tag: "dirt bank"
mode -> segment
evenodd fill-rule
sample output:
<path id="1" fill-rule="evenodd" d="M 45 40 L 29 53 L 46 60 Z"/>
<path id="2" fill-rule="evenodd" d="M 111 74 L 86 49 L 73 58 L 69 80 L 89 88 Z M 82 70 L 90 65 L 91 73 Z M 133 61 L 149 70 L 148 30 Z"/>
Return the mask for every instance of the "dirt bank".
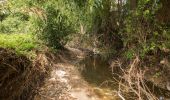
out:
<path id="1" fill-rule="evenodd" d="M 33 61 L 29 59 L 25 56 L 16 54 L 14 50 L 0 48 L 0 89 L 0 99 L 3 100 L 31 100 L 34 96 L 36 93 L 37 87 L 39 87 L 42 83 L 44 79 L 44 78 L 48 76 L 49 68 L 47 68 L 51 65 L 50 63 L 47 59 L 47 56 L 43 53 L 37 53 L 37 56 Z"/>

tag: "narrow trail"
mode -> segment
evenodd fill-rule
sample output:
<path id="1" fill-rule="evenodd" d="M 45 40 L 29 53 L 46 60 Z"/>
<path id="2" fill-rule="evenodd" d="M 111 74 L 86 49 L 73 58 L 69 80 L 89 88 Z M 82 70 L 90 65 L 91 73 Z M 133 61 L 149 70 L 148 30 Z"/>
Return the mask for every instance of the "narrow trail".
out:
<path id="1" fill-rule="evenodd" d="M 76 56 L 77 59 L 74 59 L 70 60 L 67 56 L 66 58 L 62 56 L 63 62 L 59 62 L 55 64 L 50 74 L 50 78 L 49 76 L 45 81 L 44 85 L 40 88 L 37 95 L 36 95 L 34 100 L 119 100 L 117 99 L 113 99 L 115 98 L 113 94 L 105 92 L 105 93 L 102 92 L 103 90 L 97 87 L 91 85 L 83 79 L 75 64 L 79 60 L 83 59 L 83 56 L 85 56 L 85 53 L 77 49 L 69 48 L 68 48 L 72 55 Z"/>

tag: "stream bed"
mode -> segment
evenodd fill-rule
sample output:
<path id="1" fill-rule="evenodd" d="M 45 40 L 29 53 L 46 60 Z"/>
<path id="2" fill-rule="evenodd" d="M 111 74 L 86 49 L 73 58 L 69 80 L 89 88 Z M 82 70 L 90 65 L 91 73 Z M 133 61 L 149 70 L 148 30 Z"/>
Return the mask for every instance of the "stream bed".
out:
<path id="1" fill-rule="evenodd" d="M 37 95 L 36 95 L 34 100 L 123 100 L 119 97 L 121 97 L 118 92 L 117 93 L 119 87 L 117 83 L 118 82 L 113 81 L 113 73 L 109 63 L 108 64 L 108 59 L 105 59 L 99 55 L 94 54 L 83 56 L 83 53 L 77 50 L 72 50 L 75 51 L 75 52 L 68 53 L 66 57 L 65 58 L 63 54 L 61 57 L 63 59 L 62 62 L 56 62 L 50 74 L 49 78 L 46 79 L 43 86 L 41 86 L 39 90 Z M 159 100 L 170 100 L 170 99 L 165 99 L 164 96 L 158 94 L 158 97 L 162 99 Z M 77 58 L 73 59 L 71 58 L 74 58 L 73 55 L 79 56 Z M 77 54 L 77 52 L 80 52 L 80 53 Z M 126 99 L 129 100 L 133 100 L 131 99 Z"/>
<path id="2" fill-rule="evenodd" d="M 101 55 L 89 55 L 79 62 L 76 67 L 77 67 L 78 71 L 80 74 L 85 83 L 89 85 L 87 86 L 91 92 L 93 92 L 94 95 L 91 95 L 96 97 L 97 98 L 85 99 L 81 98 L 77 100 L 117 100 L 121 99 L 117 96 L 117 92 L 113 89 L 117 87 L 114 83 L 116 82 L 113 82 L 112 73 L 109 67 L 108 61 L 100 56 Z M 84 90 L 80 92 L 77 92 L 77 94 L 81 94 L 79 96 L 83 94 Z M 81 97 L 83 97 L 82 95 Z"/>
<path id="3" fill-rule="evenodd" d="M 103 98 L 99 100 L 122 100 L 118 94 L 117 91 L 119 90 L 118 87 L 119 87 L 117 82 L 114 81 L 114 78 L 112 70 L 109 63 L 108 64 L 108 59 L 106 59 L 99 55 L 98 55 L 93 54 L 86 57 L 81 61 L 78 63 L 77 68 L 80 73 L 81 77 L 93 88 L 93 92 L 98 95 L 99 98 Z M 157 98 L 157 99 L 162 100 L 170 100 L 170 93 L 169 91 L 162 88 L 158 86 L 149 80 L 145 80 L 147 81 L 146 84 L 154 94 Z M 114 71 L 114 73 L 119 73 L 115 71 Z M 79 99 L 82 100 L 87 100 L 85 99 Z M 127 100 L 131 100 L 133 99 L 129 99 Z M 127 98 L 129 98 L 128 96 Z"/>

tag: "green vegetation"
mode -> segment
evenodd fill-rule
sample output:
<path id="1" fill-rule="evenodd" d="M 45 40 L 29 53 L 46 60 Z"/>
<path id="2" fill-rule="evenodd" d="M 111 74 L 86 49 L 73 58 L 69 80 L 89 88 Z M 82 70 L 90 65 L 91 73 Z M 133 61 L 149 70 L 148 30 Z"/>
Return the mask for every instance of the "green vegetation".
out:
<path id="1" fill-rule="evenodd" d="M 137 55 L 143 57 L 150 52 L 155 52 L 164 48 L 169 49 L 169 30 L 168 23 L 163 22 L 159 21 L 157 16 L 160 8 L 165 7 L 164 3 L 158 1 L 146 0 L 141 0 L 134 2 L 130 0 L 126 1 L 119 0 L 117 3 L 113 0 L 98 0 L 80 0 L 82 1 L 70 0 L 63 1 L 61 0 L 40 1 L 36 1 L 24 0 L 26 1 L 18 0 L 10 0 L 1 7 L 1 12 L 2 20 L 0 26 L 0 33 L 32 33 L 40 39 L 44 41 L 47 45 L 57 49 L 62 48 L 70 39 L 71 35 L 78 33 L 87 33 L 83 36 L 93 40 L 91 41 L 97 42 L 95 47 L 103 50 L 105 47 L 106 51 L 118 51 L 124 47 L 125 49 L 124 53 L 132 51 Z M 107 48 L 111 49 L 112 50 L 107 50 Z M 82 41 L 88 41 L 87 39 Z"/>
<path id="2" fill-rule="evenodd" d="M 21 54 L 25 54 L 29 52 L 30 52 L 38 47 L 38 45 L 36 41 L 31 34 L 0 34 L 0 47 L 14 49 L 17 53 Z"/>
<path id="3" fill-rule="evenodd" d="M 121 64 L 124 64 L 125 68 L 128 67 L 127 69 L 121 69 L 125 75 L 130 77 L 133 80 L 128 80 L 129 83 L 137 83 L 136 80 L 137 80 L 136 75 L 141 74 L 137 72 L 146 66 L 150 68 L 151 64 L 153 69 L 158 65 L 161 66 L 159 62 L 165 58 L 169 60 L 170 50 L 170 11 L 169 7 L 170 3 L 169 0 L 8 0 L 3 3 L 0 3 L 0 47 L 13 49 L 19 54 L 30 55 L 34 55 L 36 50 L 40 50 L 43 44 L 50 48 L 53 48 L 53 50 L 63 49 L 66 44 L 71 47 L 70 45 L 71 43 L 77 48 L 86 48 L 96 53 L 98 53 L 106 58 L 113 59 L 111 58 L 117 57 L 122 60 Z M 138 99 L 142 100 L 140 96 L 142 95 L 150 97 L 144 94 L 134 94 L 139 97 Z M 156 77 L 162 76 L 161 72 L 156 72 Z M 165 68 L 166 69 L 168 65 L 164 64 L 163 67 L 159 67 L 158 69 Z M 132 70 L 137 73 L 130 73 Z M 139 85 L 144 81 L 140 80 Z M 146 88 L 142 86 L 136 88 Z M 138 93 L 138 90 L 135 91 L 134 93 Z M 145 93 L 149 92 L 147 90 Z"/>
<path id="4" fill-rule="evenodd" d="M 0 32 L 3 33 L 32 33 L 36 35 L 39 39 L 43 40 L 45 44 L 54 48 L 61 48 L 69 39 L 68 35 L 79 32 L 79 26 L 82 22 L 83 24 L 87 22 L 89 22 L 84 18 L 87 16 L 81 16 L 81 14 L 84 14 L 83 9 L 85 8 L 80 7 L 80 4 L 76 2 L 72 1 L 72 3 L 69 2 L 69 0 L 67 1 L 58 0 L 42 1 L 36 1 L 24 0 L 26 1 L 19 0 L 21 1 L 15 0 L 10 0 L 5 4 L 4 5 L 5 7 L 2 6 L 1 11 L 2 16 L 4 16 L 1 22 L 0 27 Z M 78 9 L 82 9 L 83 11 L 82 11 Z"/>

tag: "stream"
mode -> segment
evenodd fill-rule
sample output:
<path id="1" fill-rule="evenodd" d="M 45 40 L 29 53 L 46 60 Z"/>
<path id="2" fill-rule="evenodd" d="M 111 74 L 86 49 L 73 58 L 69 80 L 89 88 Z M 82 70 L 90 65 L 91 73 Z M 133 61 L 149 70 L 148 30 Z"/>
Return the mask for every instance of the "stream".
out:
<path id="1" fill-rule="evenodd" d="M 46 79 L 44 83 L 40 88 L 37 95 L 35 96 L 34 100 L 119 100 L 116 91 L 113 90 L 114 86 L 113 82 L 112 81 L 112 75 L 109 69 L 109 65 L 106 60 L 102 59 L 103 58 L 98 55 L 92 55 L 84 56 L 83 53 L 77 50 L 72 50 L 71 55 L 67 54 L 62 55 L 60 58 L 62 58 L 62 62 L 55 62 L 54 67 L 50 73 L 50 77 Z M 71 57 L 74 55 L 75 56 L 76 54 L 76 59 L 71 59 L 75 57 Z M 66 56 L 68 57 L 63 57 Z"/>
<path id="2" fill-rule="evenodd" d="M 116 92 L 113 90 L 115 86 L 114 85 L 113 79 L 112 77 L 112 73 L 109 67 L 109 65 L 106 59 L 104 59 L 99 55 L 94 55 L 92 54 L 86 57 L 76 65 L 77 68 L 80 73 L 80 75 L 85 82 L 89 85 L 90 89 L 94 94 L 95 95 L 91 95 L 97 97 L 98 98 L 90 99 L 86 99 L 80 98 L 77 100 L 118 100 L 117 95 L 116 97 Z M 83 91 L 79 92 L 76 93 L 78 94 L 82 94 Z M 82 95 L 81 97 L 83 97 Z"/>
<path id="3" fill-rule="evenodd" d="M 46 79 L 43 86 L 41 86 L 38 92 L 38 95 L 36 95 L 34 100 L 122 100 L 118 94 L 116 90 L 118 89 L 118 87 L 117 83 L 113 81 L 113 77 L 111 68 L 109 66 L 108 60 L 103 58 L 99 55 L 95 54 L 92 54 L 84 56 L 84 55 L 81 51 L 77 50 L 71 49 L 73 51 L 69 54 L 66 54 L 67 56 L 62 55 L 61 58 L 64 60 L 61 62 L 55 62 L 54 67 L 51 72 L 49 78 Z M 78 57 L 75 59 L 71 59 L 74 58 L 73 55 Z M 159 95 L 159 97 L 164 98 L 163 96 Z M 167 99 L 160 99 L 163 100 L 169 100 Z"/>
<path id="4" fill-rule="evenodd" d="M 91 54 L 91 55 L 86 57 L 81 61 L 78 63 L 77 67 L 80 73 L 82 78 L 93 88 L 95 93 L 100 99 L 101 100 L 123 100 L 118 95 L 116 91 L 117 89 L 118 91 L 118 86 L 117 82 L 113 81 L 113 77 L 114 77 L 112 73 L 113 73 L 110 67 L 109 66 L 108 59 L 106 59 L 99 55 Z M 149 81 L 145 83 L 146 84 L 158 98 L 160 100 L 170 100 L 170 92 L 157 86 L 153 83 Z M 87 100 L 85 99 L 78 99 L 81 100 Z M 114 73 L 118 73 L 116 72 L 115 72 Z M 131 100 L 130 98 L 129 100 Z"/>

